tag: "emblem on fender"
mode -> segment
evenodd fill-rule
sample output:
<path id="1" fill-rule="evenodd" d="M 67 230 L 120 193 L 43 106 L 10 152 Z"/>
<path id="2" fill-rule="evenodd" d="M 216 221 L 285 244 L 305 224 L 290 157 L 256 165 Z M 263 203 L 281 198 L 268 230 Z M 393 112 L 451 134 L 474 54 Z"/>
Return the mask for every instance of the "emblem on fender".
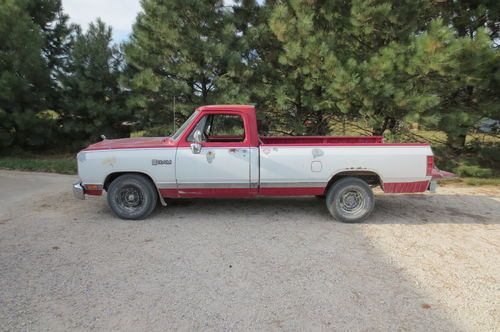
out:
<path id="1" fill-rule="evenodd" d="M 207 162 L 210 164 L 212 163 L 215 158 L 216 154 L 214 151 L 209 151 L 206 155 Z"/>
<path id="2" fill-rule="evenodd" d="M 152 160 L 152 164 L 153 166 L 160 165 L 170 165 L 172 164 L 172 160 L 161 160 L 154 159 Z"/>

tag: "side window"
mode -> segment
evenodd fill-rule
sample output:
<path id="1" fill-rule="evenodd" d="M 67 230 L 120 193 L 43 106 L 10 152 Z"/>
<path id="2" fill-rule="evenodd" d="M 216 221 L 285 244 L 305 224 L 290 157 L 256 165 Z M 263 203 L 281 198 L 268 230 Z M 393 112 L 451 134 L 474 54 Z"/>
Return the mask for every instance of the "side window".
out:
<path id="1" fill-rule="evenodd" d="M 204 116 L 195 127 L 188 137 L 188 141 L 194 141 L 193 136 L 196 130 L 202 131 L 203 141 L 210 142 L 242 142 L 245 138 L 245 132 L 243 119 L 239 115 L 229 114 L 213 114 Z"/>
<path id="2" fill-rule="evenodd" d="M 243 140 L 245 136 L 244 126 L 242 118 L 238 115 L 233 115 L 229 114 L 225 115 L 222 114 L 218 115 L 213 115 L 207 131 L 208 136 L 213 137 L 219 137 L 230 136 L 236 139 Z"/>

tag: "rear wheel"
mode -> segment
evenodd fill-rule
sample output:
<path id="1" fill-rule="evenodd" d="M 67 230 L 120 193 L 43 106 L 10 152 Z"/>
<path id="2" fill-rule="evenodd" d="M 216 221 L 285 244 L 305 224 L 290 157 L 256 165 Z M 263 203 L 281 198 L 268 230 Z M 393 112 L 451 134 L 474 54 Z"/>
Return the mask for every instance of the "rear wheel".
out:
<path id="1" fill-rule="evenodd" d="M 122 219 L 129 219 L 138 220 L 143 219 L 150 215 L 156 206 L 158 198 L 156 190 L 154 186 L 149 179 L 144 176 L 137 174 L 126 174 L 118 177 L 110 184 L 107 196 L 108 204 L 115 214 Z"/>
<path id="2" fill-rule="evenodd" d="M 328 209 L 334 218 L 342 222 L 353 223 L 362 221 L 369 217 L 373 210 L 374 206 L 374 196 L 372 190 L 366 182 L 358 178 L 352 177 L 347 177 L 335 182 L 329 189 L 326 198 L 326 204 Z"/>

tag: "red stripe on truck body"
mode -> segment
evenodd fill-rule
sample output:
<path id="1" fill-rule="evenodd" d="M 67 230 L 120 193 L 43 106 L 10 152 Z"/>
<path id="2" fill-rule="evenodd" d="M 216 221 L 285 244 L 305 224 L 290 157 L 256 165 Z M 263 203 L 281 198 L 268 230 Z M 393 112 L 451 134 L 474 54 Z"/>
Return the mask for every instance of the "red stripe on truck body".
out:
<path id="1" fill-rule="evenodd" d="M 419 181 L 415 182 L 408 182 L 388 183 L 384 183 L 383 185 L 383 189 L 385 193 L 408 193 L 425 192 L 427 189 L 429 185 L 429 181 Z"/>

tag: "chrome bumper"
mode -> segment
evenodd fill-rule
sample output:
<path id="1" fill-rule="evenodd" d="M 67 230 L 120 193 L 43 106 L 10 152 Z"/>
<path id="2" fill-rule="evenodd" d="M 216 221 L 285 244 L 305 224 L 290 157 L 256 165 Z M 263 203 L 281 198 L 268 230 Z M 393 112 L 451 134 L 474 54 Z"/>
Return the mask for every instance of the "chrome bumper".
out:
<path id="1" fill-rule="evenodd" d="M 78 182 L 73 184 L 73 193 L 75 197 L 76 198 L 82 200 L 86 199 L 85 198 L 85 194 L 84 189 L 82 185 L 81 181 Z"/>

